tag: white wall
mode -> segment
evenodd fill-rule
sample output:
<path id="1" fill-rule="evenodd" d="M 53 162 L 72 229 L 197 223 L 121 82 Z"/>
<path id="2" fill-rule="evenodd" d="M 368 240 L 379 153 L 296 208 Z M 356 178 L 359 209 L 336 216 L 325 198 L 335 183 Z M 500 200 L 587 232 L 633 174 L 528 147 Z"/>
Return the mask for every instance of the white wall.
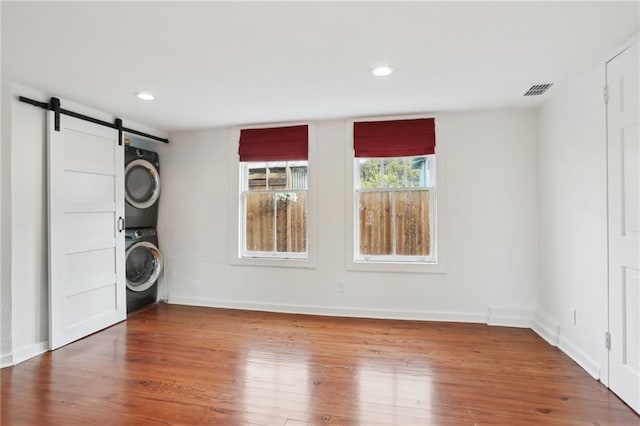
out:
<path id="1" fill-rule="evenodd" d="M 11 152 L 10 148 L 11 132 L 11 106 L 10 97 L 5 95 L 9 91 L 9 87 L 3 80 L 2 84 L 1 115 L 1 134 L 2 142 L 0 146 L 0 302 L 0 367 L 12 364 L 11 313 L 11 276 L 10 272 L 11 256 L 11 222 L 10 205 L 11 187 L 10 183 L 11 171 Z"/>
<path id="2" fill-rule="evenodd" d="M 436 114 L 437 144 L 445 154 L 445 180 L 440 189 L 446 200 L 447 229 L 441 230 L 446 243 L 446 274 L 382 273 L 346 271 L 346 215 L 351 207 L 345 205 L 345 173 L 350 164 L 344 157 L 346 138 L 345 120 L 316 122 L 317 161 L 311 170 L 319 176 L 318 200 L 319 204 L 318 261 L 316 269 L 297 269 L 230 265 L 229 260 L 228 232 L 232 232 L 229 202 L 233 188 L 230 157 L 237 151 L 236 141 L 231 141 L 229 128 L 173 134 L 163 162 L 166 267 L 165 278 L 170 301 L 176 303 L 284 311 L 384 317 L 415 318 L 501 323 L 529 326 L 536 299 L 537 256 L 535 112 L 528 110 L 502 112 Z M 345 293 L 336 292 L 336 282 L 339 278 L 347 283 Z"/>
<path id="3" fill-rule="evenodd" d="M 45 112 L 41 109 L 13 99 L 11 109 L 11 230 L 11 247 L 12 317 L 13 336 L 12 345 L 14 362 L 19 362 L 47 349 L 48 332 L 47 251 L 46 146 L 46 127 Z M 19 93 L 29 97 L 29 93 L 23 91 Z"/>
<path id="4" fill-rule="evenodd" d="M 47 240 L 46 123 L 44 110 L 18 101 L 18 94 L 42 101 L 48 101 L 50 95 L 8 82 L 3 81 L 2 102 L 2 283 L 2 365 L 21 362 L 48 349 L 48 299 Z M 113 122 L 116 117 L 62 99 L 63 107 L 107 121 Z M 125 126 L 161 136 L 162 132 L 125 120 Z M 149 142 L 138 141 L 139 146 Z"/>
<path id="5" fill-rule="evenodd" d="M 607 329 L 607 280 L 606 127 L 603 91 L 605 76 L 602 64 L 559 86 L 552 96 L 540 109 L 538 114 L 539 204 L 539 263 L 538 306 L 534 329 L 573 358 L 595 378 L 606 377 L 607 360 L 604 348 L 604 334 Z M 576 325 L 573 324 L 573 309 L 577 310 Z"/>

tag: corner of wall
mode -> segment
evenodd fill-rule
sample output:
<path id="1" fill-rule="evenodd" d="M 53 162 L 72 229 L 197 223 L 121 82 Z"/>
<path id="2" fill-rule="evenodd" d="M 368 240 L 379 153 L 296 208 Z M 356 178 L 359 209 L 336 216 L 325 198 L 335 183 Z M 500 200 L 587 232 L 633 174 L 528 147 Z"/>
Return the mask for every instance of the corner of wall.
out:
<path id="1" fill-rule="evenodd" d="M 560 331 L 560 324 L 554 321 L 547 315 L 539 311 L 533 313 L 532 325 L 531 329 L 535 332 L 552 346 L 558 346 Z"/>
<path id="2" fill-rule="evenodd" d="M 13 366 L 14 365 L 13 358 L 13 354 L 9 353 L 7 354 L 3 354 L 0 358 L 0 369 Z"/>
<path id="3" fill-rule="evenodd" d="M 43 353 L 48 351 L 50 346 L 48 340 L 37 343 L 18 349 L 13 352 L 12 357 L 13 365 L 15 365 L 39 355 Z"/>
<path id="4" fill-rule="evenodd" d="M 536 333 L 551 345 L 557 347 L 563 352 L 571 358 L 581 367 L 596 380 L 601 379 L 601 368 L 600 364 L 565 336 L 562 335 L 560 324 L 553 320 L 547 315 L 538 311 L 533 314 L 532 329 Z"/>

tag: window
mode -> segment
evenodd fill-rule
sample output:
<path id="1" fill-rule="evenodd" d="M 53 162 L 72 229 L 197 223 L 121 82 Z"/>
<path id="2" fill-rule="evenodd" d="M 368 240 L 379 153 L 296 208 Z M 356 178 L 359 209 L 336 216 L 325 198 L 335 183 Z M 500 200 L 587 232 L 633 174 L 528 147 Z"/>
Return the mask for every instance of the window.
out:
<path id="1" fill-rule="evenodd" d="M 433 222 L 431 218 L 431 211 L 435 201 L 435 155 L 424 156 L 379 158 L 355 158 L 355 177 L 357 231 L 356 261 L 429 261 L 433 260 L 432 249 Z"/>
<path id="2" fill-rule="evenodd" d="M 307 258 L 307 161 L 287 161 L 285 162 L 242 162 L 242 191 L 241 198 L 243 222 L 243 257 L 264 257 Z"/>
<path id="3" fill-rule="evenodd" d="M 353 260 L 362 263 L 436 263 L 436 207 L 436 182 L 435 125 L 433 119 L 354 122 L 354 228 Z"/>
<path id="4" fill-rule="evenodd" d="M 308 259 L 308 126 L 298 126 L 262 129 L 247 129 L 241 131 L 239 147 L 240 171 L 239 219 L 239 234 L 238 249 L 240 258 L 249 259 Z"/>

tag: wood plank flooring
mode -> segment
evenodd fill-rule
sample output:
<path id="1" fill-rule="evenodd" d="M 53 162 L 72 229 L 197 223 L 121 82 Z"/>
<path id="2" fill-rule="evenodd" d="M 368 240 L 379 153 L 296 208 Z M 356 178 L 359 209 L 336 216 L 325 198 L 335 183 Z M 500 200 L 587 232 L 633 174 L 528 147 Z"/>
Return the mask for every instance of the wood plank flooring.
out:
<path id="1" fill-rule="evenodd" d="M 450 323 L 378 320 L 295 315 L 162 305 L 131 315 L 127 321 L 70 345 L 1 371 L 1 425 L 197 425 L 201 424 L 291 426 L 322 425 L 640 425 L 640 417 L 560 351 L 548 345 L 531 330 Z"/>

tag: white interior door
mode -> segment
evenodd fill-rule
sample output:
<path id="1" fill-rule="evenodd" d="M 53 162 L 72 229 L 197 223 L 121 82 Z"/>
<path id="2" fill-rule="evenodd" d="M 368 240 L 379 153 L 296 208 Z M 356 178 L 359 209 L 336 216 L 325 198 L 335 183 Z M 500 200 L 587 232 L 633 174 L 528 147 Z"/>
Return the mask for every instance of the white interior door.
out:
<path id="1" fill-rule="evenodd" d="M 118 134 L 117 130 L 67 116 L 60 115 L 60 131 L 54 130 L 54 112 L 48 112 L 48 197 L 49 219 L 49 284 L 50 348 L 55 349 L 109 326 L 126 318 L 126 299 L 124 265 L 124 223 L 124 187 L 123 182 L 124 147 L 118 144 Z"/>
<path id="2" fill-rule="evenodd" d="M 608 94 L 607 113 L 609 221 L 609 326 L 611 341 L 609 356 L 609 388 L 636 411 L 640 412 L 640 205 L 639 103 L 640 93 L 639 88 L 638 43 L 631 47 L 608 62 L 606 67 Z"/>

